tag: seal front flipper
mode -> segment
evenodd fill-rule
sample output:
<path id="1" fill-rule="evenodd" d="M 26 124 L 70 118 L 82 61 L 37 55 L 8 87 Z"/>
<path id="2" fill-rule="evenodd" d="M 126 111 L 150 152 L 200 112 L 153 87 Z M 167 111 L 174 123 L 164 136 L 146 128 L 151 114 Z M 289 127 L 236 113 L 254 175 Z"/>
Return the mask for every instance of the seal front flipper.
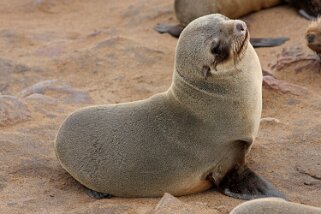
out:
<path id="1" fill-rule="evenodd" d="M 226 195 L 236 198 L 245 200 L 256 199 L 254 198 L 274 197 L 285 198 L 285 196 L 280 192 L 270 183 L 264 179 L 259 176 L 254 172 L 246 166 L 242 166 L 244 167 L 236 168 L 227 173 L 219 185 L 219 190 L 223 192 Z"/>
<path id="2" fill-rule="evenodd" d="M 263 47 L 271 47 L 278 46 L 284 43 L 290 39 L 286 37 L 279 37 L 277 38 L 252 38 L 251 37 L 250 42 L 254 48 Z"/>
<path id="3" fill-rule="evenodd" d="M 162 24 L 158 24 L 154 27 L 154 31 L 155 30 L 160 33 L 162 34 L 163 33 L 167 33 L 176 38 L 180 38 L 179 37 L 184 28 L 184 26 L 180 25 L 181 24 L 175 25 Z"/>
<path id="4" fill-rule="evenodd" d="M 114 197 L 112 195 L 105 193 L 103 193 L 97 192 L 86 187 L 85 186 L 85 190 L 88 196 L 89 196 L 96 199 L 110 198 Z"/>

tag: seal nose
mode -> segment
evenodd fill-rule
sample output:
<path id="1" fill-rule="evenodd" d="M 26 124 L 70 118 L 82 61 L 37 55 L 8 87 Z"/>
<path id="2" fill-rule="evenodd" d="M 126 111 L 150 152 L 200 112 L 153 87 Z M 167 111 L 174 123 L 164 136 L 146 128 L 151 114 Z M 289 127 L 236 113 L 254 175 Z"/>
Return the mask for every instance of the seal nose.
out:
<path id="1" fill-rule="evenodd" d="M 246 24 L 243 21 L 237 20 L 232 22 L 234 22 L 234 33 L 237 35 L 244 35 L 246 32 L 247 28 Z"/>
<path id="2" fill-rule="evenodd" d="M 236 30 L 240 32 L 245 31 L 245 28 L 242 23 L 237 23 L 236 26 Z"/>
<path id="3" fill-rule="evenodd" d="M 308 42 L 309 43 L 315 42 L 314 41 L 315 37 L 316 36 L 312 34 L 308 34 L 306 37 L 306 38 Z"/>

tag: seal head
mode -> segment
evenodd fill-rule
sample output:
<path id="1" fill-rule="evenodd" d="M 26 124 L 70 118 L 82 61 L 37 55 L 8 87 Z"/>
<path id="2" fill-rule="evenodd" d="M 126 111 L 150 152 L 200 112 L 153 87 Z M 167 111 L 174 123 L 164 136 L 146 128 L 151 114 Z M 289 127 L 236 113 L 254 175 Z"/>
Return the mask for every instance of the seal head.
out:
<path id="1" fill-rule="evenodd" d="M 306 32 L 306 39 L 308 47 L 315 52 L 320 56 L 321 54 L 321 18 L 320 18 L 315 21 L 312 22 L 309 26 Z"/>
<path id="2" fill-rule="evenodd" d="M 189 76 L 190 79 L 203 81 L 198 74 L 192 75 L 196 71 L 202 71 L 200 72 L 206 79 L 211 75 L 221 75 L 229 69 L 226 68 L 236 67 L 237 63 L 242 59 L 249 44 L 249 33 L 246 24 L 240 20 L 231 20 L 224 16 L 219 14 L 200 17 L 197 22 L 193 22 L 182 32 L 182 36 L 179 41 L 177 47 L 176 62 L 176 69 L 184 76 Z"/>

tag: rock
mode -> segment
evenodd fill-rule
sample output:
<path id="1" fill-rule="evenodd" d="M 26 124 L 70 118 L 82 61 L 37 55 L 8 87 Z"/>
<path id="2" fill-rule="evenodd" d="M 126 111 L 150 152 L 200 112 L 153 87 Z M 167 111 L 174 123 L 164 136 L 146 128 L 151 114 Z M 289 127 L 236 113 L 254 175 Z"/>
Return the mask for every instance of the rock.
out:
<path id="1" fill-rule="evenodd" d="M 263 76 L 263 85 L 265 85 L 273 89 L 281 91 L 283 93 L 289 93 L 294 95 L 301 96 L 308 95 L 309 93 L 308 89 L 307 89 L 304 87 L 294 84 L 281 80 L 279 80 L 272 76 Z"/>
<path id="2" fill-rule="evenodd" d="M 279 120 L 275 118 L 269 117 L 265 117 L 267 118 L 261 118 L 261 122 L 260 120 L 261 123 L 276 124 L 280 123 L 280 120 Z"/>
<path id="3" fill-rule="evenodd" d="M 192 203 L 194 204 L 187 204 L 181 201 L 175 197 L 168 193 L 165 193 L 154 209 L 151 213 L 156 214 L 193 214 L 193 213 L 197 214 L 201 213 L 216 214 L 220 213 L 215 209 L 209 208 L 206 203 L 194 202 Z"/>
<path id="4" fill-rule="evenodd" d="M 155 214 L 186 214 L 197 213 L 197 211 L 193 209 L 175 197 L 168 193 L 165 193 L 164 195 L 158 203 L 152 213 Z"/>
<path id="5" fill-rule="evenodd" d="M 271 67 L 272 69 L 281 70 L 290 66 L 293 64 L 295 64 L 308 61 L 308 63 L 302 66 L 297 67 L 296 65 L 295 71 L 298 72 L 309 70 L 314 70 L 320 72 L 320 59 L 318 55 L 317 54 L 307 55 L 304 53 L 304 49 L 301 47 L 291 47 L 289 48 L 283 48 L 281 53 L 277 55 L 277 61 Z"/>
<path id="6" fill-rule="evenodd" d="M 37 56 L 42 57 L 54 58 L 57 57 L 61 56 L 64 52 L 64 47 L 63 45 L 58 43 L 59 44 L 55 44 L 48 46 L 43 47 L 36 50 L 34 54 Z"/>
<path id="7" fill-rule="evenodd" d="M 28 102 L 33 102 L 40 103 L 48 105 L 53 105 L 58 103 L 57 99 L 53 98 L 52 97 L 37 93 L 35 93 L 30 95 L 26 97 L 25 96 L 25 100 Z"/>
<path id="8" fill-rule="evenodd" d="M 52 118 L 57 116 L 57 112 L 61 111 L 60 108 L 57 108 L 57 104 L 60 102 L 56 99 L 42 94 L 34 93 L 36 94 L 32 94 L 24 98 L 24 99 L 29 106 L 32 107 L 29 109 L 33 112 L 38 112 L 46 116 L 47 117 Z"/>
<path id="9" fill-rule="evenodd" d="M 89 103 L 93 102 L 92 99 L 88 93 L 88 92 L 83 91 L 72 88 L 71 86 L 62 81 L 54 80 L 46 80 L 38 83 L 22 91 L 20 94 L 23 98 L 27 97 L 44 101 L 48 102 L 48 96 L 56 99 L 64 103 Z M 35 95 L 32 97 L 29 96 L 35 94 L 45 95 L 47 96 L 43 96 Z"/>
<path id="10" fill-rule="evenodd" d="M 317 180 L 321 181 L 321 172 L 317 169 L 316 168 L 318 167 L 312 168 L 306 168 L 301 166 L 297 166 L 296 169 L 299 173 L 307 175 L 316 180 Z"/>
<path id="11" fill-rule="evenodd" d="M 16 97 L 14 96 L 4 95 L 0 95 L 0 126 L 12 125 L 26 120 L 30 117 L 30 112 L 26 105 L 20 100 Z"/>

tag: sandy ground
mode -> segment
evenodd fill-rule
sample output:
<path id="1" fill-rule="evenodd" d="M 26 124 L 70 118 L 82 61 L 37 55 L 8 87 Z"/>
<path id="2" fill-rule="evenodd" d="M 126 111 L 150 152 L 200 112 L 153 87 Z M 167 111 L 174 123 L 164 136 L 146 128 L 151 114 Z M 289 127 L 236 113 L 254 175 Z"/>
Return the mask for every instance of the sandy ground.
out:
<path id="1" fill-rule="evenodd" d="M 79 107 L 96 104 L 116 103 L 146 98 L 153 94 L 164 91 L 170 86 L 173 69 L 175 48 L 177 40 L 167 35 L 160 35 L 152 29 L 156 23 L 177 23 L 173 10 L 173 0 L 124 0 L 118 1 L 90 0 L 1 0 L 0 5 L 0 93 L 1 117 L 9 117 L 0 123 L 0 213 L 147 213 L 155 207 L 160 198 L 146 199 L 127 199 L 117 198 L 98 200 L 91 199 L 84 193 L 84 189 L 63 170 L 56 159 L 53 148 L 53 142 L 59 126 L 68 114 Z M 264 69 L 272 73 L 278 78 L 293 84 L 300 93 L 286 93 L 264 86 L 263 117 L 277 118 L 265 120 L 262 124 L 255 144 L 248 157 L 249 166 L 269 180 L 288 196 L 290 201 L 321 207 L 321 74 L 312 67 L 303 69 L 299 72 L 294 71 L 308 62 L 299 62 L 278 71 L 271 68 L 283 48 L 298 47 L 306 54 L 313 54 L 305 47 L 304 32 L 309 22 L 301 18 L 290 7 L 282 6 L 256 13 L 244 18 L 249 26 L 252 37 L 263 37 L 288 36 L 291 40 L 279 47 L 256 49 Z M 227 213 L 242 201 L 225 196 L 213 190 L 207 192 L 178 198 L 183 202 L 194 207 L 203 207 L 199 212 L 208 212 Z M 58 80 L 41 83 L 45 90 L 40 90 L 38 85 L 24 92 L 23 90 L 44 80 Z"/>

